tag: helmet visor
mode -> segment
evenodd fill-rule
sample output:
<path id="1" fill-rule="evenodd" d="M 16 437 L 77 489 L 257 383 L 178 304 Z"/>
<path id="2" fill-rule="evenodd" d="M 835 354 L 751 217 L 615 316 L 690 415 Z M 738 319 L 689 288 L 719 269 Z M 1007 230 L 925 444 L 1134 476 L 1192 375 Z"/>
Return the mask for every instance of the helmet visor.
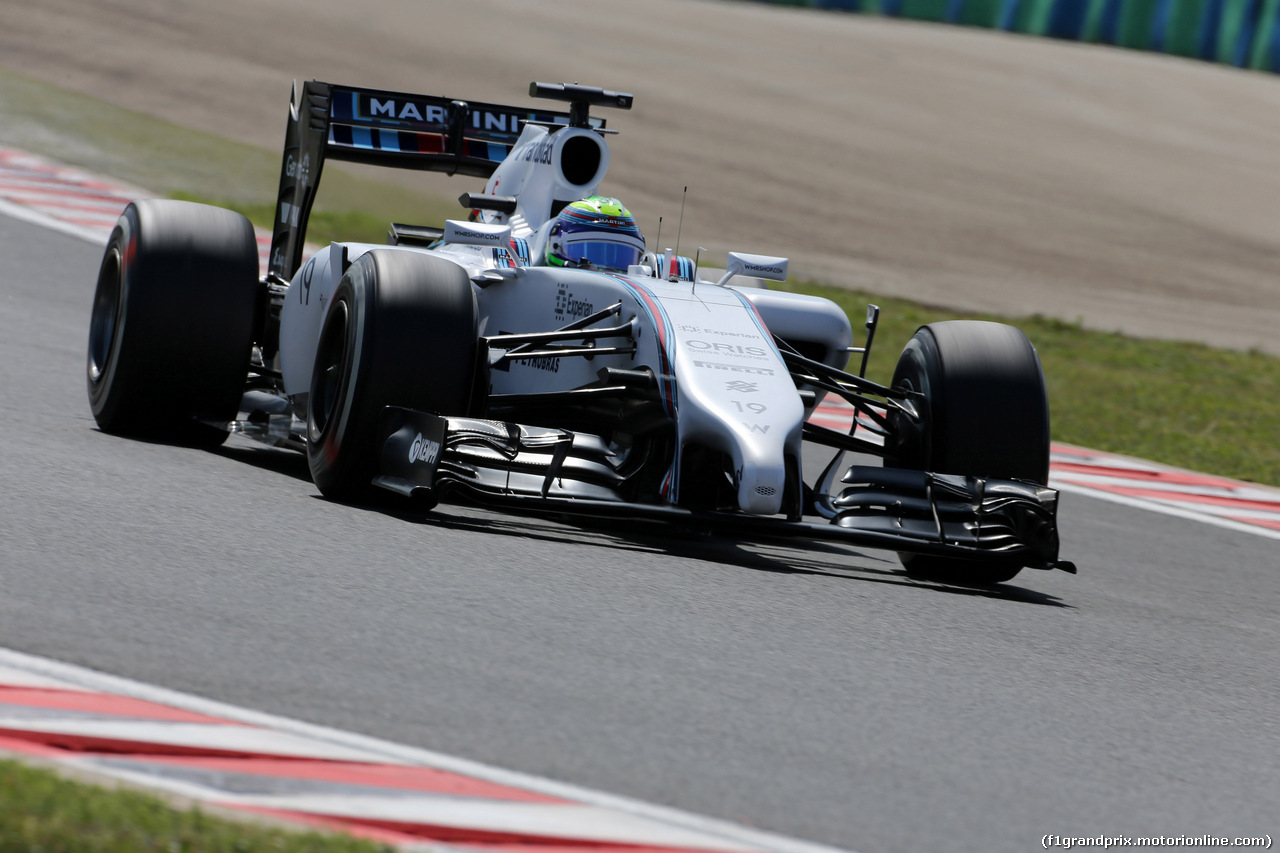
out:
<path id="1" fill-rule="evenodd" d="M 585 259 L 598 268 L 621 271 L 627 270 L 629 266 L 639 263 L 644 248 L 628 241 L 601 239 L 594 235 L 591 239 L 565 241 L 564 254 L 571 262 L 580 262 Z"/>

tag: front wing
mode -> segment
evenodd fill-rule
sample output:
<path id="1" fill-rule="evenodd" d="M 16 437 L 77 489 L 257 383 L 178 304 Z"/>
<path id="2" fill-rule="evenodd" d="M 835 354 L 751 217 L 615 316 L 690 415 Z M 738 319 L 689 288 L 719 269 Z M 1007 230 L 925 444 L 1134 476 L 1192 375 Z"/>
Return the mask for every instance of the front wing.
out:
<path id="1" fill-rule="evenodd" d="M 1058 560 L 1057 491 L 1031 483 L 868 466 L 852 466 L 842 479 L 847 486 L 837 495 L 810 495 L 835 511 L 831 520 L 807 521 L 800 517 L 763 517 L 734 512 L 692 510 L 664 503 L 645 503 L 623 498 L 627 461 L 622 453 L 591 434 L 475 418 L 447 417 L 389 406 L 384 412 L 380 472 L 373 484 L 433 505 L 443 496 L 456 491 L 481 503 L 532 512 L 646 520 L 720 532 L 742 539 L 804 538 L 834 540 L 871 548 L 964 559 L 1014 561 L 1030 568 L 1076 570 L 1071 562 Z"/>

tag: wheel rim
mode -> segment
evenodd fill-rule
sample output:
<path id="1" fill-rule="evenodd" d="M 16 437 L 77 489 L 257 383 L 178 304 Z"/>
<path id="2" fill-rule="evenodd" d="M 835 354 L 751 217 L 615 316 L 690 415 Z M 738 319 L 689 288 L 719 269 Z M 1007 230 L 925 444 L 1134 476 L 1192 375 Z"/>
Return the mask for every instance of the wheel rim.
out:
<path id="1" fill-rule="evenodd" d="M 346 302 L 340 301 L 332 306 L 317 351 L 316 367 L 313 377 L 309 404 L 312 440 L 317 440 L 326 433 L 338 406 L 342 391 L 344 370 L 347 354 L 347 329 L 349 320 Z"/>
<path id="2" fill-rule="evenodd" d="M 91 317 L 88 362 L 89 379 L 95 386 L 99 383 L 106 371 L 113 352 L 121 302 L 123 269 L 119 249 L 113 248 L 105 258 L 99 275 Z"/>
<path id="3" fill-rule="evenodd" d="M 901 467 L 925 471 L 929 466 L 929 461 L 926 457 L 925 436 L 929 426 L 926 422 L 929 416 L 926 400 L 914 400 L 909 402 L 916 415 L 914 418 L 903 412 L 894 411 L 893 417 L 894 431 L 894 451 L 891 457 L 886 458 L 885 464 L 894 467 Z M 908 374 L 895 380 L 895 387 L 911 392 L 920 392 L 924 388 L 916 386 L 923 385 Z"/>

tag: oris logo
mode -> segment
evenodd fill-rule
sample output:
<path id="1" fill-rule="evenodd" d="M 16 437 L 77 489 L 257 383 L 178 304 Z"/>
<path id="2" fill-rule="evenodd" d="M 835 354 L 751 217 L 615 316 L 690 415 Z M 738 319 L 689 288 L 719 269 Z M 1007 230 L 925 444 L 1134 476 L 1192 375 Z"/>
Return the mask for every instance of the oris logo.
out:
<path id="1" fill-rule="evenodd" d="M 437 461 L 440 450 L 440 443 L 424 437 L 418 432 L 410 448 L 408 456 L 409 463 L 424 462 L 430 465 Z"/>
<path id="2" fill-rule="evenodd" d="M 738 355 L 753 358 L 760 358 L 766 356 L 768 352 L 765 348 L 757 346 L 732 344 L 720 342 L 710 342 L 698 340 L 687 340 L 686 344 L 692 349 L 708 353 Z"/>

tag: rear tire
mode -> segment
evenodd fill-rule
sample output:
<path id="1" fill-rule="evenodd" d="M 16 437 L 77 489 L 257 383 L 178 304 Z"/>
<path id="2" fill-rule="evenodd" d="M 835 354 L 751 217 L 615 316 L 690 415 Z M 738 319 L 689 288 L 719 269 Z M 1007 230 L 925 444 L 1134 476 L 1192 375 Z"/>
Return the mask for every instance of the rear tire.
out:
<path id="1" fill-rule="evenodd" d="M 473 287 L 464 269 L 445 259 L 409 251 L 375 250 L 361 256 L 351 265 L 334 292 L 319 338 L 308 401 L 308 460 L 313 480 L 324 496 L 341 502 L 368 499 L 374 492 L 370 481 L 377 475 L 380 451 L 378 430 L 383 407 L 392 405 L 445 415 L 466 415 L 471 411 L 477 342 L 477 311 Z"/>
<path id="2" fill-rule="evenodd" d="M 211 446 L 220 445 L 228 433 L 221 425 L 235 418 L 242 398 L 254 338 L 259 297 L 257 247 L 252 226 L 240 213 L 182 201 L 152 199 L 131 202 L 121 215 L 110 238 L 101 265 L 92 309 L 87 358 L 88 397 L 95 420 L 104 432 Z"/>
<path id="3" fill-rule="evenodd" d="M 894 374 L 893 386 L 923 392 L 923 399 L 916 402 L 920 416 L 918 423 L 899 415 L 890 415 L 895 442 L 886 458 L 886 466 L 990 478 L 1027 480 L 1046 485 L 1049 466 L 1049 409 L 1042 368 L 1033 346 L 1021 331 L 1008 325 L 977 321 L 946 321 L 923 326 L 905 347 Z M 981 561 L 901 553 L 899 557 L 909 575 L 979 585 L 995 584 L 1012 579 L 1022 568 L 1021 563 L 998 560 Z"/>

